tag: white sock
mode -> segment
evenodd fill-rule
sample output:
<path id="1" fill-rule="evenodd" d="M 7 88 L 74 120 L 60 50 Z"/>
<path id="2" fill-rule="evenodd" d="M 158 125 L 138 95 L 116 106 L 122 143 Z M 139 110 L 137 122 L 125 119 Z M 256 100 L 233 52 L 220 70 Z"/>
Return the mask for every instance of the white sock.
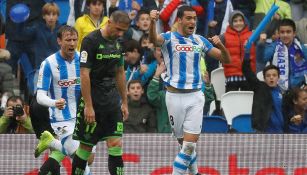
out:
<path id="1" fill-rule="evenodd" d="M 191 161 L 189 166 L 188 167 L 189 173 L 194 175 L 198 173 L 197 158 L 196 152 L 195 149 L 191 156 Z"/>
<path id="2" fill-rule="evenodd" d="M 49 145 L 50 148 L 63 152 L 63 146 L 60 141 L 61 140 L 55 139 L 54 140 L 53 139 Z M 64 153 L 65 155 L 67 154 L 65 153 Z"/>
<path id="3" fill-rule="evenodd" d="M 181 175 L 185 174 L 188 167 L 189 166 L 192 159 L 191 154 L 195 151 L 196 143 L 190 142 L 185 142 L 184 140 L 182 147 L 182 148 L 178 154 L 177 155 L 174 161 L 173 166 L 173 175 Z"/>

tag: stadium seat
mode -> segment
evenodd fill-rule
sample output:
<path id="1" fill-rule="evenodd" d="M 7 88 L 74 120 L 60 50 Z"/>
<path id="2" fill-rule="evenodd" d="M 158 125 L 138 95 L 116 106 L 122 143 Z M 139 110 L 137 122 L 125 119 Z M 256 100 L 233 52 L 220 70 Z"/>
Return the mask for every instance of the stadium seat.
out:
<path id="1" fill-rule="evenodd" d="M 203 133 L 227 133 L 229 129 L 227 122 L 222 116 L 206 116 L 208 117 L 203 117 L 202 132 Z"/>
<path id="2" fill-rule="evenodd" d="M 232 119 L 237 116 L 241 114 L 251 114 L 252 109 L 253 97 L 253 91 L 231 91 L 222 95 L 221 100 L 221 107 L 224 113 L 226 119 L 229 125 L 232 125 Z"/>
<path id="3" fill-rule="evenodd" d="M 232 123 L 232 124 L 231 128 L 235 130 L 236 132 L 243 133 L 253 133 L 255 132 L 253 128 L 252 129 L 251 120 L 251 115 L 249 114 L 243 114 L 239 115 L 233 118 Z"/>
<path id="4" fill-rule="evenodd" d="M 216 69 L 211 72 L 211 82 L 213 85 L 215 92 L 217 100 L 221 100 L 221 96 L 225 93 L 225 81 L 224 68 L 222 67 L 220 67 Z"/>

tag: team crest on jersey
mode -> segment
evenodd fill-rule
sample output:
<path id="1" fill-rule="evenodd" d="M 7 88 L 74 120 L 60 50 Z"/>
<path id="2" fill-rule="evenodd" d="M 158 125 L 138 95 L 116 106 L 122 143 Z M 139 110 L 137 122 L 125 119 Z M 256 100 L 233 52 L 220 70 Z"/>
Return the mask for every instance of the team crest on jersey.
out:
<path id="1" fill-rule="evenodd" d="M 86 51 L 82 51 L 81 53 L 80 60 L 81 63 L 86 63 L 87 62 L 88 54 Z"/>
<path id="2" fill-rule="evenodd" d="M 58 85 L 61 87 L 66 87 L 80 85 L 80 81 L 81 83 L 79 76 L 78 78 L 70 79 L 63 79 L 58 81 Z"/>
<path id="3" fill-rule="evenodd" d="M 179 52 L 201 52 L 201 47 L 197 46 L 197 45 L 181 44 L 176 44 L 175 46 L 175 50 Z"/>

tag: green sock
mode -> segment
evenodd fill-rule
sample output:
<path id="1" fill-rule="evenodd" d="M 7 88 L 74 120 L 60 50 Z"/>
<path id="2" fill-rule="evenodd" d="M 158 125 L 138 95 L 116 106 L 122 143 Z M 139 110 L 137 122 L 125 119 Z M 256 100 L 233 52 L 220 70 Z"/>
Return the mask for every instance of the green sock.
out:
<path id="1" fill-rule="evenodd" d="M 61 162 L 65 157 L 65 156 L 62 152 L 55 150 L 56 151 L 52 151 L 49 157 L 53 158 L 54 159 L 59 163 L 61 163 Z"/>

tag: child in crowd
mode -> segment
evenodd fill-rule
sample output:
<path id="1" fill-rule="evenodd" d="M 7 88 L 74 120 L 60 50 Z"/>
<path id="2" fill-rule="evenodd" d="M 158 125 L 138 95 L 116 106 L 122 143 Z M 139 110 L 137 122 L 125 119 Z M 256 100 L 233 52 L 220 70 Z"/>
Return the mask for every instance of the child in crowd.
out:
<path id="1" fill-rule="evenodd" d="M 76 20 L 75 27 L 78 32 L 78 41 L 77 50 L 79 51 L 81 47 L 81 45 L 83 38 L 91 32 L 97 29 L 103 28 L 108 21 L 109 19 L 108 17 L 104 16 L 104 8 L 103 4 L 104 0 L 86 0 L 86 4 L 89 10 L 89 13 L 84 15 L 80 17 Z"/>
<path id="2" fill-rule="evenodd" d="M 127 87 L 128 91 L 127 96 L 128 94 L 128 103 L 129 115 L 128 119 L 124 122 L 124 132 L 127 133 L 141 133 L 152 132 L 156 132 L 156 125 L 157 121 L 154 110 L 152 108 L 143 97 L 144 91 L 144 90 L 141 84 L 140 80 L 130 80 Z"/>
<path id="3" fill-rule="evenodd" d="M 242 72 L 242 63 L 244 56 L 244 44 L 251 35 L 253 33 L 249 29 L 245 18 L 243 13 L 239 11 L 233 11 L 230 16 L 229 21 L 229 25 L 227 28 L 225 33 L 221 36 L 221 40 L 225 43 L 225 47 L 227 48 L 230 54 L 231 58 L 231 63 L 227 64 L 223 64 L 225 77 L 226 77 L 226 92 L 230 91 L 245 90 L 251 90 Z M 255 46 L 253 45 L 250 52 L 251 66 L 252 71 L 255 72 L 256 70 L 256 57 Z"/>
<path id="4" fill-rule="evenodd" d="M 137 41 L 139 41 L 143 34 L 148 34 L 149 32 L 149 28 L 151 24 L 150 16 L 148 11 L 140 10 L 137 15 L 135 21 L 136 19 L 136 25 L 132 27 L 130 27 L 128 31 L 125 34 L 124 39 L 127 40 L 133 39 Z"/>
<path id="5" fill-rule="evenodd" d="M 264 82 L 258 80 L 255 74 L 251 69 L 250 63 L 249 54 L 246 53 L 243 63 L 242 67 L 243 73 L 248 83 L 252 87 L 252 91 L 254 91 L 252 110 L 252 126 L 257 132 L 264 133 L 284 133 L 284 120 L 282 112 L 282 95 L 281 90 L 277 83 L 279 79 L 280 75 L 280 71 L 278 67 L 274 65 L 270 65 L 264 68 L 263 73 L 264 78 Z"/>
<path id="6" fill-rule="evenodd" d="M 280 69 L 281 75 L 280 73 L 280 78 L 278 83 L 280 87 L 284 90 L 295 87 L 301 87 L 305 82 L 305 76 L 307 73 L 307 50 L 305 46 L 296 38 L 296 26 L 294 21 L 290 19 L 282 19 L 279 23 L 278 32 L 279 30 L 279 35 L 280 39 L 273 43 L 268 47 L 266 47 L 262 50 L 258 50 L 259 54 L 263 54 L 263 61 L 265 62 L 269 61 Z"/>
<path id="7" fill-rule="evenodd" d="M 286 93 L 285 94 L 283 98 L 283 112 L 285 120 L 287 123 L 286 128 L 286 132 L 291 133 L 307 133 L 307 89 L 299 88 L 298 89 L 297 87 L 290 90 Z"/>

